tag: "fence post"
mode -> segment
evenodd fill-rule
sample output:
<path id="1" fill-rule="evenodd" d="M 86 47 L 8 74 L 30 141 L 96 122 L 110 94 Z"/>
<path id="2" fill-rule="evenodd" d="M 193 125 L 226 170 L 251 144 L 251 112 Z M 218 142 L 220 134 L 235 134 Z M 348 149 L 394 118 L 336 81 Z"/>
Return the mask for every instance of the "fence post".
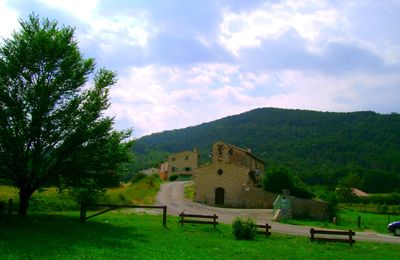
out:
<path id="1" fill-rule="evenodd" d="M 270 227 L 268 223 L 267 222 L 265 226 L 266 230 L 266 236 L 268 237 L 270 234 L 269 229 Z"/>
<path id="2" fill-rule="evenodd" d="M 217 217 L 215 213 L 214 215 L 213 218 L 214 216 L 213 221 L 213 226 L 215 230 L 216 227 L 216 219 Z"/>
<path id="3" fill-rule="evenodd" d="M 166 220 L 167 216 L 166 218 L 167 210 L 167 206 L 164 206 L 163 209 L 163 226 L 166 227 Z"/>
<path id="4" fill-rule="evenodd" d="M 9 199 L 8 204 L 8 215 L 11 215 L 12 214 L 13 204 L 13 199 Z"/>
<path id="5" fill-rule="evenodd" d="M 351 247 L 353 244 L 352 231 L 353 230 L 349 230 L 349 241 Z"/>
<path id="6" fill-rule="evenodd" d="M 184 213 L 183 211 L 180 215 L 181 219 L 181 226 L 183 226 L 184 222 Z"/>
<path id="7" fill-rule="evenodd" d="M 313 243 L 315 239 L 314 236 L 314 228 L 311 228 L 310 231 L 311 236 L 310 239 Z"/>
<path id="8" fill-rule="evenodd" d="M 81 222 L 85 222 L 86 218 L 86 204 L 84 203 L 81 204 L 80 215 L 80 220 Z"/>

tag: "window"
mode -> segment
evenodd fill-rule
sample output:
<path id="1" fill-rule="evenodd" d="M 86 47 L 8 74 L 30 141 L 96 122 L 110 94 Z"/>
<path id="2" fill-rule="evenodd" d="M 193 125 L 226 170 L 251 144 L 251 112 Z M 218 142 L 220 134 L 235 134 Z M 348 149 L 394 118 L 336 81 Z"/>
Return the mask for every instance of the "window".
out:
<path id="1" fill-rule="evenodd" d="M 222 175 L 223 174 L 223 170 L 221 169 L 218 170 L 218 175 Z"/>
<path id="2" fill-rule="evenodd" d="M 185 167 L 185 171 L 191 171 L 191 167 Z"/>
<path id="3" fill-rule="evenodd" d="M 218 158 L 217 156 L 218 161 L 222 161 L 224 156 L 223 155 L 224 146 L 222 145 L 218 145 L 217 148 L 217 152 L 218 156 L 217 154 Z"/>
<path id="4" fill-rule="evenodd" d="M 175 157 L 172 157 L 171 160 L 174 161 L 175 161 Z"/>
<path id="5" fill-rule="evenodd" d="M 172 167 L 171 170 L 173 172 L 175 172 L 177 170 L 176 167 Z"/>
<path id="6" fill-rule="evenodd" d="M 218 149 L 217 147 L 218 151 L 218 154 L 221 155 L 223 154 L 223 145 L 218 145 Z"/>
<path id="7" fill-rule="evenodd" d="M 189 156 L 187 154 L 185 157 L 185 160 L 188 160 L 189 158 Z"/>

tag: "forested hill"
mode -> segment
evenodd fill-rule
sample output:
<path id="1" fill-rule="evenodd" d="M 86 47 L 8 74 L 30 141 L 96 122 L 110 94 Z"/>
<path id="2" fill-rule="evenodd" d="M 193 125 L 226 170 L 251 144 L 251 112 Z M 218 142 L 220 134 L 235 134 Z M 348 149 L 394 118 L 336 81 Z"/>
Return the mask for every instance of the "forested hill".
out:
<path id="1" fill-rule="evenodd" d="M 135 151 L 144 155 L 150 151 L 156 151 L 174 152 L 191 149 L 195 147 L 200 151 L 203 161 L 208 159 L 207 155 L 210 151 L 213 143 L 219 140 L 244 148 L 251 148 L 253 153 L 264 160 L 267 165 L 275 164 L 284 165 L 307 182 L 311 184 L 320 183 L 328 183 L 352 171 L 361 176 L 374 173 L 378 177 L 388 176 L 394 180 L 400 180 L 400 115 L 395 113 L 391 114 L 380 114 L 373 112 L 362 112 L 340 113 L 268 108 L 260 108 L 248 112 L 192 127 L 158 133 L 140 138 L 135 146 Z"/>

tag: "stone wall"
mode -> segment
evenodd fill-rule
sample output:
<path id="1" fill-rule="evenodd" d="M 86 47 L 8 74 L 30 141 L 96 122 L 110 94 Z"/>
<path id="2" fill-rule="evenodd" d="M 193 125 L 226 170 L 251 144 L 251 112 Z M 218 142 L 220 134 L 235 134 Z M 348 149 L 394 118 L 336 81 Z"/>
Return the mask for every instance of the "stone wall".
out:
<path id="1" fill-rule="evenodd" d="M 224 188 L 224 204 L 234 206 L 245 207 L 245 203 L 241 199 L 244 188 L 242 184 L 249 183 L 248 169 L 227 163 L 219 162 L 203 166 L 195 170 L 194 178 L 195 184 L 195 201 L 213 205 L 215 202 L 215 192 L 217 188 Z"/>
<path id="2" fill-rule="evenodd" d="M 259 188 L 252 186 L 252 181 L 249 176 L 249 171 L 247 168 L 238 166 L 230 163 L 219 162 L 207 165 L 201 167 L 196 170 L 194 175 L 195 187 L 195 196 L 194 200 L 198 202 L 212 205 L 215 204 L 215 192 L 217 188 L 223 188 L 225 192 L 224 205 L 229 207 L 246 208 L 272 208 L 273 203 L 277 195 L 272 193 L 266 192 Z"/>
<path id="3" fill-rule="evenodd" d="M 253 155 L 251 153 L 249 150 L 242 149 L 229 144 L 226 144 L 222 142 L 216 142 L 212 148 L 212 163 L 218 163 L 222 162 L 227 163 L 231 163 L 248 168 L 250 170 L 260 170 L 262 173 L 264 169 L 264 163 L 259 159 Z"/>
<path id="4" fill-rule="evenodd" d="M 168 156 L 167 161 L 167 168 L 168 166 L 167 174 L 167 178 L 172 175 L 176 174 L 180 175 L 182 174 L 187 175 L 191 175 L 198 166 L 198 161 L 199 155 L 196 149 L 192 151 L 184 151 L 177 153 L 172 154 Z"/>
<path id="5" fill-rule="evenodd" d="M 322 220 L 328 220 L 327 204 L 326 202 L 313 200 L 309 199 L 302 199 L 297 197 L 291 196 L 288 197 L 291 199 L 292 204 L 293 216 L 295 218 L 304 218 L 309 219 L 307 218 Z"/>

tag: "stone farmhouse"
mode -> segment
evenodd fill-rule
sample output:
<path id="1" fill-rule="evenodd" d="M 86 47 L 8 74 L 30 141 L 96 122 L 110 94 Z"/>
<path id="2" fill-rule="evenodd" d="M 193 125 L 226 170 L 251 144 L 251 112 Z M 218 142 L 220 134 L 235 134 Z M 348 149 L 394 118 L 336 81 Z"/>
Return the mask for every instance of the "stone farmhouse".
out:
<path id="1" fill-rule="evenodd" d="M 160 165 L 160 175 L 161 179 L 166 180 L 172 175 L 178 175 L 182 177 L 188 176 L 186 177 L 192 176 L 195 170 L 198 166 L 199 154 L 197 150 L 193 148 L 193 151 L 184 151 L 172 154 L 168 156 L 165 162 Z"/>
<path id="2" fill-rule="evenodd" d="M 259 193 L 263 193 L 261 186 L 261 180 L 264 170 L 264 162 L 253 154 L 248 150 L 236 147 L 232 145 L 221 142 L 216 142 L 212 148 L 212 160 L 210 164 L 203 165 L 195 170 L 194 178 L 195 186 L 195 201 L 208 204 L 214 204 L 225 205 L 235 207 L 263 207 L 265 203 L 260 201 Z M 268 206 L 272 206 L 274 198 L 271 193 L 271 198 L 267 201 Z"/>
<path id="3" fill-rule="evenodd" d="M 273 208 L 276 200 L 280 194 L 271 193 L 262 189 L 261 182 L 265 166 L 264 162 L 253 154 L 249 150 L 236 147 L 222 142 L 218 142 L 213 145 L 211 154 L 212 158 L 211 163 L 201 166 L 194 171 L 193 177 L 195 188 L 194 201 L 211 205 L 222 205 L 230 207 L 243 208 Z M 291 214 L 295 217 L 304 217 L 308 216 L 318 219 L 326 219 L 326 203 L 307 199 L 302 199 L 291 196 L 285 196 L 292 201 Z"/>

